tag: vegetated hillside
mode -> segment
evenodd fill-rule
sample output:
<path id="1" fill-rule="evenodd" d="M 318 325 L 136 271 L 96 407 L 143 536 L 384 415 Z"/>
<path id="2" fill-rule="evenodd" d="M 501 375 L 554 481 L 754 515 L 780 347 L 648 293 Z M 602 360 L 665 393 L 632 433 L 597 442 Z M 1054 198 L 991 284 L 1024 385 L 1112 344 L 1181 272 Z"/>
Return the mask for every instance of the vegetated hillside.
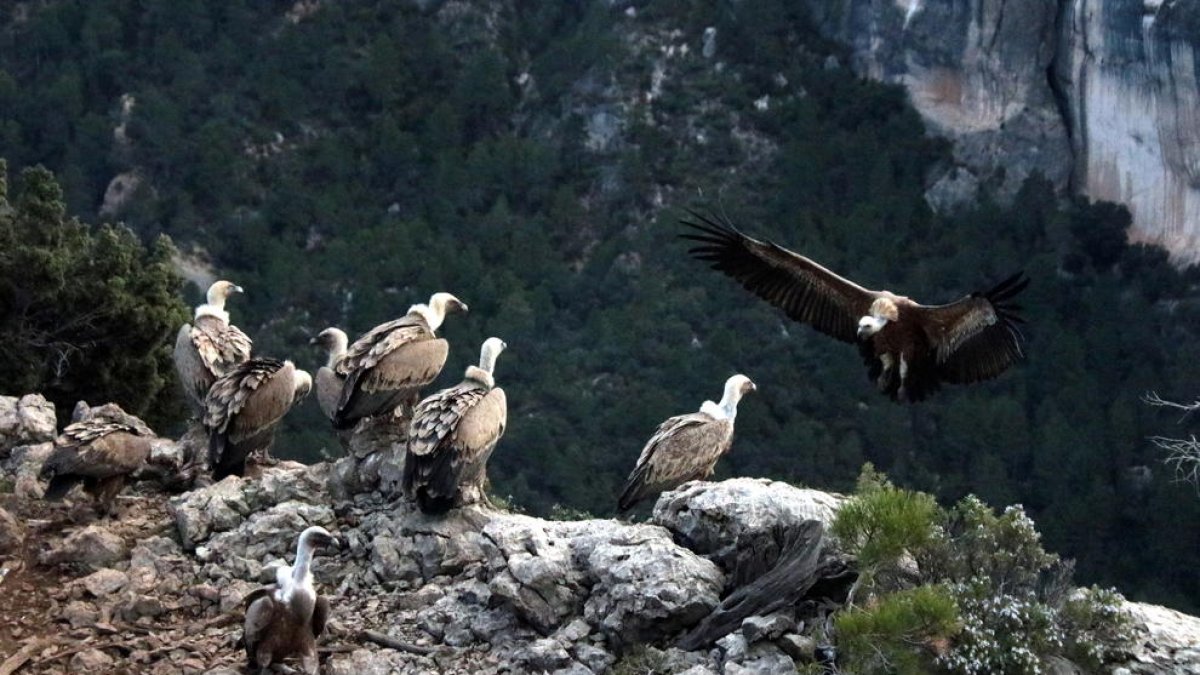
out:
<path id="1" fill-rule="evenodd" d="M 494 490 L 535 513 L 557 504 L 607 514 L 644 440 L 665 416 L 695 409 L 734 371 L 752 376 L 760 390 L 741 405 L 735 446 L 719 473 L 765 476 L 845 490 L 868 459 L 898 482 L 954 499 L 972 491 L 994 505 L 1020 501 L 1033 513 L 1051 548 L 1078 559 L 1081 582 L 1118 583 L 1129 595 L 1193 610 L 1200 606 L 1200 529 L 1200 498 L 1175 482 L 1145 438 L 1175 423 L 1139 403 L 1144 391 L 1191 397 L 1200 375 L 1194 280 L 1170 268 L 1162 251 L 1124 244 L 1128 216 L 1115 206 L 1060 203 L 1046 182 L 1031 178 L 1009 210 L 984 200 L 971 212 L 938 217 L 922 201 L 926 180 L 944 166 L 949 148 L 928 138 L 901 91 L 854 78 L 840 49 L 818 38 L 804 15 L 785 0 L 722 3 L 248 2 L 110 1 L 20 4 L 8 10 L 0 37 L 0 145 L 14 167 L 43 163 L 60 174 L 72 211 L 96 220 L 110 180 L 119 173 L 138 186 L 105 210 L 147 235 L 165 231 L 249 290 L 230 307 L 236 322 L 254 336 L 259 353 L 289 357 L 312 369 L 322 360 L 306 340 L 328 324 L 359 333 L 444 289 L 470 303 L 471 315 L 451 318 L 443 332 L 454 346 L 442 383 L 457 382 L 484 337 L 499 334 L 510 346 L 496 372 L 511 405 L 509 430 L 491 462 Z M 1022 297 L 1028 324 L 1028 360 L 993 383 L 946 391 L 918 406 L 893 405 L 874 392 L 853 349 L 815 334 L 686 256 L 675 220 L 685 205 L 723 212 L 751 233 L 776 239 L 859 281 L 931 302 L 949 301 L 1024 268 L 1035 281 Z M 289 418 L 276 452 L 311 459 L 338 446 L 313 404 Z"/>

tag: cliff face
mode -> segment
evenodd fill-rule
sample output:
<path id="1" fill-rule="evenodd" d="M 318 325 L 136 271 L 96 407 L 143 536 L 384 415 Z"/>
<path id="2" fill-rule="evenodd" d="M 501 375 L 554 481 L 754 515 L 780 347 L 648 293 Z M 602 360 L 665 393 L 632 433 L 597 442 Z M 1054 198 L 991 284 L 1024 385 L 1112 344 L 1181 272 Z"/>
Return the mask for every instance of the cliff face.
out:
<path id="1" fill-rule="evenodd" d="M 1192 3 L 1145 0 L 845 0 L 839 4 L 810 3 L 824 33 L 849 45 L 855 70 L 872 79 L 903 85 L 933 131 L 954 141 L 956 157 L 965 169 L 946 174 L 931 186 L 930 201 L 938 209 L 972 197 L 976 186 L 987 183 L 1009 198 L 1032 171 L 1039 171 L 1061 188 L 1069 188 L 1091 198 L 1125 203 L 1134 216 L 1134 240 L 1162 244 L 1181 263 L 1200 261 L 1200 99 L 1195 63 L 1200 37 L 1200 9 Z"/>

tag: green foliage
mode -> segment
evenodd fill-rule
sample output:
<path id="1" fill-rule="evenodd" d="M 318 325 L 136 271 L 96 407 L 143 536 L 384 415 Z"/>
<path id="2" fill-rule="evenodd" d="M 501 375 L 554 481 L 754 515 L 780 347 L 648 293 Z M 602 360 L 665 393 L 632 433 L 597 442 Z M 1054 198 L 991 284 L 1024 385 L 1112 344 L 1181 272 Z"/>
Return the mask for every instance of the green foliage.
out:
<path id="1" fill-rule="evenodd" d="M 667 675 L 669 672 L 667 655 L 659 649 L 643 644 L 639 644 L 626 651 L 618 661 L 614 663 L 610 671 L 611 675 Z"/>
<path id="2" fill-rule="evenodd" d="M 930 496 L 897 488 L 868 464 L 860 475 L 858 495 L 840 509 L 832 528 L 842 542 L 860 555 L 861 577 L 858 607 L 837 614 L 838 642 L 858 665 L 854 672 L 926 672 L 934 665 L 949 672 L 969 674 L 998 673 L 1019 674 L 1042 672 L 1047 657 L 1062 656 L 1095 669 L 1128 647 L 1132 638 L 1129 619 L 1119 607 L 1123 599 L 1113 591 L 1069 590 L 1072 567 L 1043 549 L 1039 532 L 1021 507 L 1008 507 L 999 516 L 975 496 L 966 497 L 948 511 L 937 506 Z M 913 609 L 927 597 L 942 598 L 951 607 L 943 614 Z M 901 554 L 909 554 L 909 574 L 898 574 Z M 929 630 L 931 616 L 946 618 L 940 632 Z M 934 653 L 927 648 L 939 637 L 953 638 Z"/>
<path id="3" fill-rule="evenodd" d="M 913 675 L 929 672 L 938 648 L 959 631 L 958 611 L 954 597 L 943 586 L 929 585 L 895 592 L 882 597 L 873 606 L 846 610 L 836 615 L 835 622 L 839 646 L 843 654 L 842 666 L 847 672 Z"/>
<path id="4" fill-rule="evenodd" d="M 170 350 L 173 334 L 188 316 L 178 292 L 181 281 L 171 264 L 175 250 L 168 238 L 161 236 L 147 249 L 128 228 L 116 226 L 89 227 L 66 216 L 60 188 L 48 170 L 34 168 L 23 171 L 11 203 L 0 182 L 0 340 L 5 346 L 0 359 L 0 380 L 11 393 L 37 391 L 53 401 L 61 414 L 67 414 L 78 400 L 86 399 L 95 404 L 112 401 L 154 423 L 165 422 L 178 415 L 177 393 Z M 0 176 L 7 171 L 0 159 Z"/>
<path id="5" fill-rule="evenodd" d="M 864 573 L 871 575 L 882 568 L 893 568 L 904 554 L 923 550 L 934 536 L 940 510 L 932 495 L 896 488 L 868 462 L 859 480 L 859 492 L 855 498 L 840 508 L 831 529 L 844 549 L 856 556 Z"/>

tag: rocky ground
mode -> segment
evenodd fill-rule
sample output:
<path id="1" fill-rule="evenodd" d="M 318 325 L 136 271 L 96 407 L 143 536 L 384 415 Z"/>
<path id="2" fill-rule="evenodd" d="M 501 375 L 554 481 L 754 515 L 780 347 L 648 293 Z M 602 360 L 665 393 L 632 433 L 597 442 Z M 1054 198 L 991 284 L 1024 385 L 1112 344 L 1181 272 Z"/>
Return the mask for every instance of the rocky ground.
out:
<path id="1" fill-rule="evenodd" d="M 650 522 L 634 524 L 613 520 L 550 521 L 475 506 L 433 519 L 376 490 L 354 494 L 346 477 L 362 488 L 365 461 L 376 476 L 381 460 L 366 452 L 342 466 L 280 464 L 253 478 L 233 478 L 188 491 L 165 492 L 155 480 L 127 489 L 113 518 L 98 518 L 82 494 L 62 503 L 43 503 L 35 477 L 54 427 L 36 429 L 36 401 L 23 421 L 0 402 L 0 673 L 243 673 L 240 642 L 243 595 L 273 578 L 274 566 L 291 562 L 297 533 L 315 523 L 341 534 L 347 546 L 316 559 L 318 588 L 333 599 L 333 619 L 322 644 L 322 672 L 342 674 L 407 673 L 788 673 L 822 658 L 824 646 L 816 639 L 831 608 L 829 583 L 821 593 L 797 589 L 784 608 L 745 617 L 721 608 L 734 629 L 722 637 L 702 634 L 729 591 L 753 582 L 790 551 L 786 532 L 816 532 L 811 559 L 832 563 L 843 583 L 853 575 L 819 533 L 841 503 L 838 496 L 754 478 L 690 484 L 659 499 Z M 1145 644 L 1125 672 L 1200 672 L 1200 620 L 1151 606 L 1130 605 L 1144 626 Z M 690 652 L 672 647 L 685 634 L 705 645 Z"/>

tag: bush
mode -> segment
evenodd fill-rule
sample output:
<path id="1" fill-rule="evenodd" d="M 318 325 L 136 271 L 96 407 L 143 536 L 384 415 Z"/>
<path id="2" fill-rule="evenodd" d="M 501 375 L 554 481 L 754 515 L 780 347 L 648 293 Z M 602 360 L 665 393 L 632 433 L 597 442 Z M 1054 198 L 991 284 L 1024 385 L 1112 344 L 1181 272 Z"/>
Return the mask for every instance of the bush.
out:
<path id="1" fill-rule="evenodd" d="M 839 644 L 844 655 L 841 664 L 848 673 L 926 673 L 936 655 L 959 630 L 958 609 L 954 598 L 944 586 L 930 585 L 894 592 L 883 597 L 873 606 L 863 609 L 856 608 L 840 613 L 835 620 Z"/>

